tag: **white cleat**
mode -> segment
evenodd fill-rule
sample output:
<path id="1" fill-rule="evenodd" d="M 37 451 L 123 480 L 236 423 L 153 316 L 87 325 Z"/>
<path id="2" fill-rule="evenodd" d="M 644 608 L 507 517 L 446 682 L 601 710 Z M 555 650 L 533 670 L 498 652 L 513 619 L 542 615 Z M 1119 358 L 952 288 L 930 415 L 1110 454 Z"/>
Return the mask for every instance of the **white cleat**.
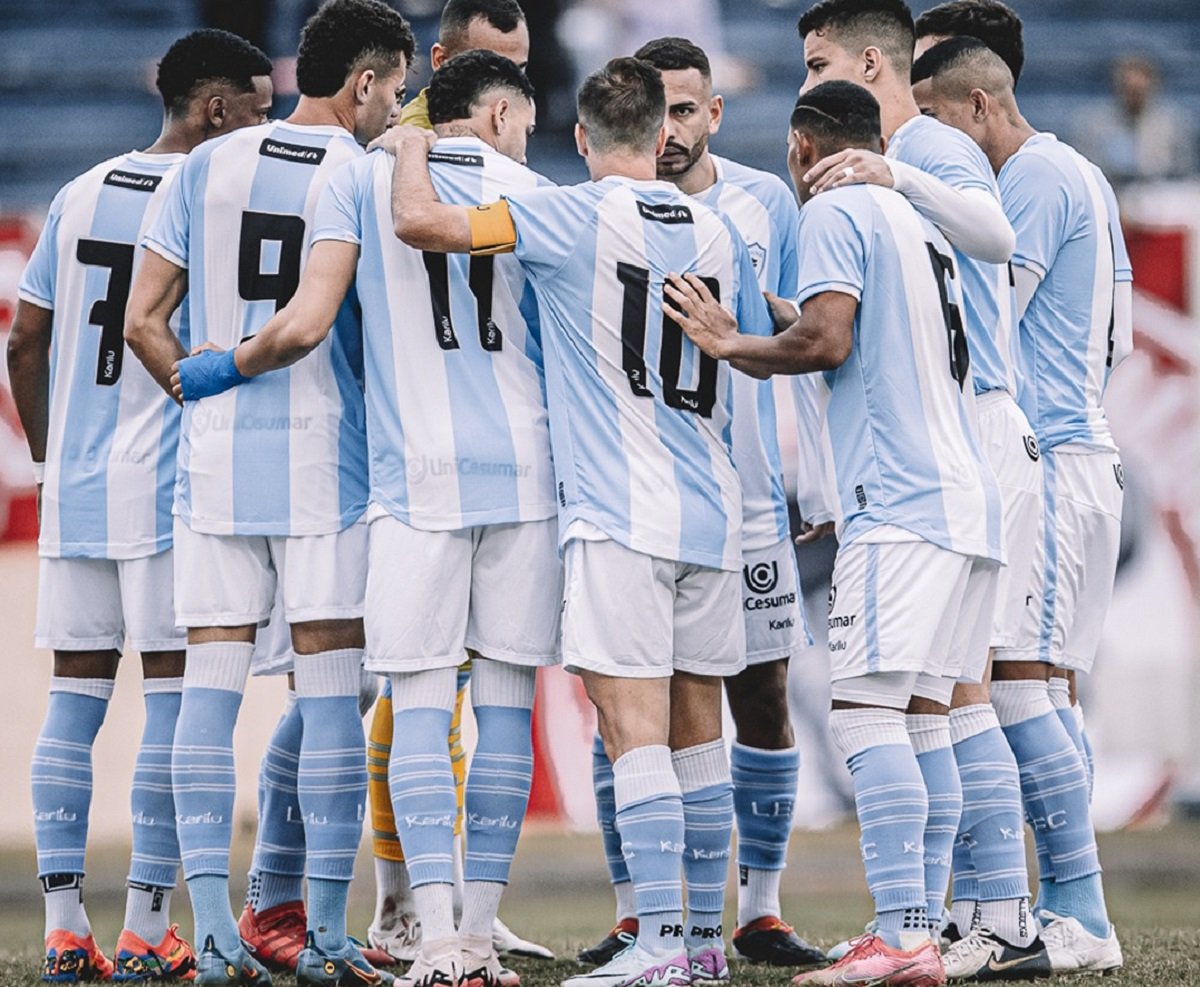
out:
<path id="1" fill-rule="evenodd" d="M 687 954 L 682 950 L 676 955 L 663 957 L 653 955 L 634 942 L 605 965 L 563 981 L 561 987 L 690 987 L 692 982 L 691 967 Z"/>
<path id="2" fill-rule="evenodd" d="M 376 921 L 367 929 L 367 939 L 370 946 L 385 952 L 401 963 L 411 963 L 415 961 L 421 942 L 421 924 L 415 913 L 393 913 L 383 917 L 376 916 Z"/>
<path id="3" fill-rule="evenodd" d="M 428 943 L 423 943 L 415 961 L 404 976 L 395 978 L 397 987 L 459 987 L 463 979 L 463 960 L 459 938 L 455 936 Z"/>
<path id="4" fill-rule="evenodd" d="M 1042 924 L 1041 938 L 1049 955 L 1052 967 L 1055 973 L 1077 972 L 1106 974 L 1117 970 L 1123 966 L 1123 955 L 1114 929 L 1110 924 L 1108 937 L 1102 938 L 1091 935 L 1075 917 L 1063 916 L 1044 910 L 1038 914 Z"/>
<path id="5" fill-rule="evenodd" d="M 555 956 L 553 952 L 544 946 L 520 937 L 510 930 L 500 918 L 496 917 L 493 924 L 493 943 L 497 953 L 504 956 L 512 956 L 533 959 L 554 960 Z"/>

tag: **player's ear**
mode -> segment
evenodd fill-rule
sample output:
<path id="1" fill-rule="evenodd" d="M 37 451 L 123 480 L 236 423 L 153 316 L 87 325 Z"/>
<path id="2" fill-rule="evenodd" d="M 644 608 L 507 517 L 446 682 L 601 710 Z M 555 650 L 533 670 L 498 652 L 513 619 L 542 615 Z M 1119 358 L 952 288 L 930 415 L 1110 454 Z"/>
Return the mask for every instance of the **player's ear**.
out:
<path id="1" fill-rule="evenodd" d="M 437 71 L 446 59 L 446 52 L 443 46 L 438 42 L 434 42 L 430 49 L 430 66 L 433 71 Z"/>
<path id="2" fill-rule="evenodd" d="M 574 129 L 574 134 L 578 153 L 585 158 L 588 156 L 588 144 L 585 130 L 582 124 L 577 122 Z"/>
<path id="3" fill-rule="evenodd" d="M 879 48 L 873 46 L 869 46 L 863 50 L 861 58 L 863 75 L 863 82 L 873 82 L 878 76 L 883 66 L 883 56 Z"/>
<path id="4" fill-rule="evenodd" d="M 207 101 L 204 108 L 206 129 L 219 130 L 225 125 L 228 109 L 224 96 L 219 95 L 211 95 Z"/>
<path id="5" fill-rule="evenodd" d="M 354 82 L 354 94 L 356 103 L 361 105 L 366 102 L 369 97 L 371 87 L 375 80 L 375 73 L 373 69 L 366 69 L 359 73 Z"/>
<path id="6" fill-rule="evenodd" d="M 502 133 L 508 123 L 508 111 L 510 108 L 510 100 L 506 97 L 502 97 L 493 104 L 492 110 L 493 126 L 498 137 Z"/>
<path id="7" fill-rule="evenodd" d="M 990 98 L 987 93 L 977 88 L 970 91 L 969 98 L 971 105 L 973 119 L 980 122 L 988 117 L 990 109 Z"/>
<path id="8" fill-rule="evenodd" d="M 663 154 L 668 135 L 665 121 L 659 131 L 656 139 L 655 154 L 656 158 Z"/>
<path id="9" fill-rule="evenodd" d="M 723 115 L 723 96 L 718 94 L 713 96 L 710 101 L 710 114 L 709 131 L 710 135 L 716 134 L 720 127 Z"/>

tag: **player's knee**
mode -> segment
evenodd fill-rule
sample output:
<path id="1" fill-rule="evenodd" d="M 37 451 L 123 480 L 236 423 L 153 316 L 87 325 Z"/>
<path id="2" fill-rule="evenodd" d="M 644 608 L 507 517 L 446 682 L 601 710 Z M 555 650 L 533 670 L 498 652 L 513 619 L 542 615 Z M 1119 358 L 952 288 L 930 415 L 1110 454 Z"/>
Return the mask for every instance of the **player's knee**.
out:
<path id="1" fill-rule="evenodd" d="M 725 680 L 725 688 L 739 744 L 760 749 L 774 750 L 788 748 L 795 744 L 787 696 L 787 659 L 759 665 L 750 666 L 741 673 Z"/>
<path id="2" fill-rule="evenodd" d="M 70 678 L 87 678 L 110 679 L 115 677 L 120 656 L 120 652 L 111 649 L 100 651 L 72 651 L 54 650 L 53 675 L 57 677 Z"/>
<path id="3" fill-rule="evenodd" d="M 345 649 L 359 649 L 365 646 L 365 638 L 362 619 L 339 619 L 302 622 L 290 625 L 293 648 L 297 654 L 317 654 L 322 652 Z"/>

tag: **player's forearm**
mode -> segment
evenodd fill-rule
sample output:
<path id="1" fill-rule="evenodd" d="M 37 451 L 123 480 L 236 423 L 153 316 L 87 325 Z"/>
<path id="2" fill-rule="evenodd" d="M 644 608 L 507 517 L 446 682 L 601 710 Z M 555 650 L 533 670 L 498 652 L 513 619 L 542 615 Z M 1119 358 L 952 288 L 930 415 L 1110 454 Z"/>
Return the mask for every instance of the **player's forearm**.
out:
<path id="1" fill-rule="evenodd" d="M 897 161 L 889 160 L 896 190 L 905 196 L 918 211 L 942 231 L 951 244 L 969 256 L 988 263 L 1005 263 L 1011 258 L 1015 245 L 1015 236 L 999 201 L 982 189 L 957 189 L 925 171 Z"/>
<path id="2" fill-rule="evenodd" d="M 719 355 L 737 369 L 753 377 L 764 379 L 776 374 L 788 375 L 835 369 L 845 358 L 838 359 L 824 338 L 806 331 L 797 324 L 780 335 L 767 337 L 738 334 L 725 340 Z"/>
<path id="3" fill-rule="evenodd" d="M 20 301 L 8 343 L 7 359 L 11 390 L 21 424 L 26 436 L 32 459 L 36 463 L 45 463 L 49 410 L 49 348 L 52 311 Z"/>
<path id="4" fill-rule="evenodd" d="M 167 393 L 171 393 L 171 380 L 174 364 L 188 354 L 170 326 L 168 317 L 146 312 L 135 312 L 131 307 L 126 316 L 125 339 L 130 348 L 152 377 Z"/>
<path id="5" fill-rule="evenodd" d="M 471 232 L 465 208 L 447 205 L 439 201 L 429 175 L 426 145 L 418 141 L 406 141 L 399 146 L 393 174 L 392 205 L 395 233 L 402 241 L 416 249 L 448 253 L 465 253 L 471 250 Z"/>
<path id="6" fill-rule="evenodd" d="M 303 321 L 288 317 L 288 308 L 279 313 L 254 337 L 240 344 L 235 350 L 234 358 L 237 369 L 243 376 L 248 378 L 293 365 L 317 348 L 328 334 L 332 319 L 323 326 L 311 320 Z"/>

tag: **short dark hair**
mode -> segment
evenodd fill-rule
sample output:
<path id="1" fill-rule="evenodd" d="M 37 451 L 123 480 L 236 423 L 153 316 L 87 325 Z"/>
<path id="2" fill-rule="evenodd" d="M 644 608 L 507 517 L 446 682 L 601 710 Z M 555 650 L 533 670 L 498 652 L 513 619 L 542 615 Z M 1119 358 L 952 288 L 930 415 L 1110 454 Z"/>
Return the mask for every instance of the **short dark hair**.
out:
<path id="1" fill-rule="evenodd" d="M 798 19 L 798 30 L 802 39 L 815 30 L 831 29 L 844 36 L 851 46 L 864 48 L 873 45 L 879 48 L 899 71 L 906 73 L 912 61 L 912 53 L 915 41 L 913 15 L 904 0 L 821 0 Z M 841 40 L 838 46 L 847 47 Z"/>
<path id="2" fill-rule="evenodd" d="M 190 99 L 201 85 L 208 82 L 224 82 L 242 92 L 253 92 L 253 77 L 270 75 L 273 63 L 261 50 L 237 35 L 218 29 L 201 29 L 190 33 L 174 42 L 158 64 L 156 86 L 161 95 L 165 109 L 172 113 L 184 113 Z"/>
<path id="3" fill-rule="evenodd" d="M 923 13 L 916 19 L 915 28 L 917 38 L 932 36 L 941 37 L 971 36 L 979 39 L 990 48 L 1005 62 L 1013 76 L 1014 85 L 1020 76 L 1024 61 L 1023 25 L 1018 14 L 999 0 L 950 0 Z"/>
<path id="4" fill-rule="evenodd" d="M 954 36 L 929 48 L 914 64 L 911 73 L 911 81 L 913 85 L 932 78 L 963 63 L 974 53 L 992 51 L 981 39 L 969 36 Z"/>
<path id="5" fill-rule="evenodd" d="M 476 49 L 456 56 L 448 60 L 433 74 L 427 90 L 428 115 L 431 123 L 436 125 L 466 118 L 485 94 L 495 89 L 505 89 L 532 101 L 535 90 L 523 71 L 511 60 L 488 50 Z"/>
<path id="6" fill-rule="evenodd" d="M 448 0 L 441 15 L 438 38 L 443 47 L 453 50 L 465 47 L 465 35 L 473 19 L 482 18 L 492 27 L 504 34 L 512 32 L 526 17 L 516 0 Z"/>
<path id="7" fill-rule="evenodd" d="M 881 138 L 881 119 L 879 103 L 870 92 L 857 84 L 845 81 L 831 81 L 819 85 L 798 96 L 789 124 L 793 130 L 811 134 L 823 147 L 831 150 L 854 146 L 877 149 Z"/>
<path id="8" fill-rule="evenodd" d="M 350 73 L 357 69 L 373 68 L 379 74 L 389 74 L 399 66 L 401 54 L 410 62 L 415 50 L 415 40 L 408 23 L 401 15 L 380 0 L 329 0 L 306 22 L 301 35 L 296 65 L 297 85 L 302 95 L 319 98 L 333 96 L 341 89 Z"/>
<path id="9" fill-rule="evenodd" d="M 586 77 L 577 94 L 577 113 L 592 146 L 601 151 L 616 147 L 640 151 L 653 150 L 656 138 L 663 125 L 666 109 L 665 90 L 659 71 L 648 63 L 632 57 L 613 58 L 603 68 Z"/>
<path id="10" fill-rule="evenodd" d="M 689 40 L 678 37 L 662 37 L 646 43 L 634 53 L 633 57 L 648 62 L 661 72 L 678 70 L 697 69 L 706 80 L 711 80 L 711 69 L 709 60 L 704 50 Z"/>

